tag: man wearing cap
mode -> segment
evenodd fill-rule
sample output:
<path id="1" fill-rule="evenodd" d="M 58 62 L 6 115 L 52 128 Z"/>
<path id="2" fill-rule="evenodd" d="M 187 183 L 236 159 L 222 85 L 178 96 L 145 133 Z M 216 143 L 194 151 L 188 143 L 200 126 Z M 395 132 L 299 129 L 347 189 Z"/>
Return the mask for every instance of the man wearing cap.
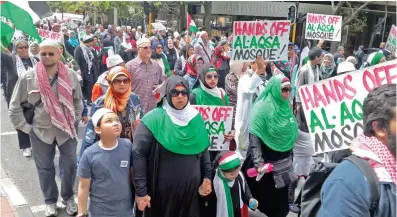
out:
<path id="1" fill-rule="evenodd" d="M 131 86 L 132 84 L 132 92 L 136 93 L 140 98 L 142 107 L 144 114 L 145 114 L 156 107 L 156 103 L 155 98 L 152 92 L 158 85 L 162 83 L 163 79 L 162 74 L 162 70 L 158 63 L 152 60 L 151 57 L 152 51 L 151 47 L 150 40 L 146 38 L 142 38 L 137 41 L 138 52 L 138 56 L 134 59 L 128 62 L 126 65 L 127 68 L 132 77 Z"/>
<path id="2" fill-rule="evenodd" d="M 75 126 L 75 122 L 80 120 L 83 109 L 80 84 L 77 77 L 73 71 L 68 69 L 63 63 L 58 60 L 61 55 L 58 41 L 47 39 L 40 44 L 40 53 L 41 61 L 32 69 L 21 75 L 17 83 L 10 103 L 9 112 L 10 118 L 15 128 L 29 134 L 33 152 L 33 156 L 38 173 L 41 189 L 46 203 L 45 216 L 57 216 L 58 188 L 55 179 L 55 166 L 54 168 L 55 147 L 58 146 L 60 157 L 59 165 L 62 171 L 61 181 L 62 185 L 61 192 L 61 196 L 66 207 L 66 212 L 70 215 L 74 215 L 77 211 L 77 206 L 74 200 L 74 194 L 73 187 L 75 182 L 77 162 L 76 156 L 77 142 L 77 135 Z M 28 123 L 21 104 L 25 102 L 34 105 L 34 114 L 31 124 Z"/>
<path id="3" fill-rule="evenodd" d="M 81 72 L 83 79 L 83 94 L 85 99 L 87 99 L 87 105 L 91 106 L 91 102 L 92 88 L 95 82 L 98 75 L 99 67 L 99 61 L 96 53 L 92 47 L 94 39 L 92 35 L 86 35 L 83 39 L 83 44 L 77 47 L 76 47 L 74 55 L 76 62 L 78 62 Z"/>
<path id="4" fill-rule="evenodd" d="M 97 81 L 93 87 L 92 92 L 92 102 L 95 102 L 97 98 L 98 98 L 104 94 L 105 94 L 109 86 L 108 80 L 106 78 L 108 75 L 110 70 L 115 67 L 118 66 L 126 67 L 125 66 L 125 64 L 123 60 L 120 55 L 114 55 L 107 58 L 107 66 L 108 70 L 103 73 L 99 76 Z"/>
<path id="5" fill-rule="evenodd" d="M 209 64 L 211 59 L 212 54 L 214 50 L 214 48 L 209 41 L 209 37 L 207 32 L 203 31 L 199 36 L 199 40 L 197 42 L 194 46 L 195 53 L 199 55 L 204 58 L 203 59 L 205 64 Z"/>

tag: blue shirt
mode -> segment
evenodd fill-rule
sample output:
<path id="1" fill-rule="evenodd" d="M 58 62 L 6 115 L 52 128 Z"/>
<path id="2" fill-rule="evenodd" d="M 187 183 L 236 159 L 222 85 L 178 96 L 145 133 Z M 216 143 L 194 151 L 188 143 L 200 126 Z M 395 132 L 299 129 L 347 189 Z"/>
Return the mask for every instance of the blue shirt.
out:
<path id="1" fill-rule="evenodd" d="M 323 184 L 320 197 L 321 197 L 321 207 L 318 214 L 318 217 L 370 217 L 371 194 L 370 187 L 364 175 L 358 167 L 349 161 L 345 160 L 340 163 L 332 172 Z M 380 182 L 380 197 L 379 204 L 375 212 L 374 217 L 396 217 L 396 186 L 392 183 Z"/>
<path id="2" fill-rule="evenodd" d="M 90 216 L 101 217 L 121 217 L 132 216 L 133 212 L 134 194 L 132 185 L 130 169 L 132 166 L 132 143 L 127 139 L 118 138 L 116 147 L 109 149 L 102 148 L 97 142 L 86 150 L 83 154 L 79 162 L 77 175 L 83 178 L 91 179 L 90 192 L 90 197 L 89 210 Z"/>

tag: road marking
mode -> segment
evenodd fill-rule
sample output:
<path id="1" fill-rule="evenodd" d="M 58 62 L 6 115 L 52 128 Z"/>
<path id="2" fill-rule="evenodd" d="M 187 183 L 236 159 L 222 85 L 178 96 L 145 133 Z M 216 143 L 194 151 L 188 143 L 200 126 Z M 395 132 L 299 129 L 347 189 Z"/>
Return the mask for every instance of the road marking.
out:
<path id="1" fill-rule="evenodd" d="M 9 198 L 11 203 L 14 205 L 12 206 L 19 206 L 27 204 L 27 202 L 23 196 L 19 191 L 14 184 L 10 179 L 11 178 L 4 178 L 0 180 L 1 184 L 1 185 Z"/>
<path id="2" fill-rule="evenodd" d="M 15 131 L 10 132 L 0 133 L 0 136 L 12 135 L 16 135 L 18 133 Z"/>

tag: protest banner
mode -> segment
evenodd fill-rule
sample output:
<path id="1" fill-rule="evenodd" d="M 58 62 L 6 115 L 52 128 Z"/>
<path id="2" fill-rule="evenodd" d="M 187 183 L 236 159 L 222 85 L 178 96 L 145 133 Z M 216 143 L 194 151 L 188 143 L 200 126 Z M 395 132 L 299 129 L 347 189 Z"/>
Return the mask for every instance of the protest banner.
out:
<path id="1" fill-rule="evenodd" d="M 334 77 L 309 85 L 303 86 L 298 90 L 301 98 L 301 108 L 304 112 L 314 148 L 316 154 L 339 150 L 348 148 L 352 140 L 362 133 L 364 128 L 363 123 L 363 101 L 371 90 L 383 84 L 397 84 L 397 59 L 360 70 Z"/>
<path id="2" fill-rule="evenodd" d="M 51 39 L 61 42 L 63 42 L 63 34 L 61 33 L 59 33 L 43 29 L 38 29 L 37 27 L 37 31 L 39 35 L 43 40 L 47 39 Z"/>
<path id="3" fill-rule="evenodd" d="M 166 30 L 167 29 L 162 23 L 156 22 L 155 23 L 151 23 L 151 25 L 152 25 L 154 29 L 161 31 L 162 30 Z"/>
<path id="4" fill-rule="evenodd" d="M 272 21 L 265 20 L 261 21 L 235 21 L 233 24 L 233 50 L 232 59 L 247 62 L 251 62 L 256 60 L 257 56 L 261 56 L 266 60 L 275 61 L 284 60 L 288 60 L 288 48 L 290 28 L 291 24 L 289 20 L 274 20 Z"/>
<path id="5" fill-rule="evenodd" d="M 390 51 L 393 56 L 396 57 L 397 57 L 397 45 L 396 41 L 397 35 L 397 27 L 394 25 L 392 25 L 385 47 L 388 51 Z"/>
<path id="6" fill-rule="evenodd" d="M 322 39 L 326 41 L 336 41 L 341 42 L 342 26 L 342 16 L 327 15 L 307 13 L 305 35 L 305 39 L 309 39 L 320 40 Z"/>
<path id="7" fill-rule="evenodd" d="M 210 138 L 210 142 L 211 144 L 209 150 L 216 151 L 225 150 L 229 150 L 229 142 L 225 142 L 224 137 L 225 134 L 229 134 L 231 130 L 232 126 L 233 112 L 233 106 L 214 106 L 196 105 L 192 106 L 195 107 L 204 119 L 205 125 Z"/>

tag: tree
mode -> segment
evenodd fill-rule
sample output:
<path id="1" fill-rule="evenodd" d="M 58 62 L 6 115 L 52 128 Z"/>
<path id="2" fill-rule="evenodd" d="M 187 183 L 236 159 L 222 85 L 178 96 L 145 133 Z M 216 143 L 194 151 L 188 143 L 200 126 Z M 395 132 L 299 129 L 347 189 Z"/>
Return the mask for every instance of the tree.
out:
<path id="1" fill-rule="evenodd" d="M 380 32 L 382 24 L 386 22 L 387 16 L 387 7 L 389 2 L 387 2 L 385 6 L 385 14 L 383 19 L 379 21 L 378 22 L 373 28 L 370 39 L 369 46 L 367 47 L 372 47 L 373 45 L 373 41 L 375 37 L 375 35 L 379 30 Z M 383 41 L 384 34 L 384 30 L 383 28 L 382 38 L 381 40 Z"/>
<path id="2" fill-rule="evenodd" d="M 211 25 L 212 15 L 212 1 L 203 1 L 202 4 L 204 6 L 205 14 L 205 29 L 210 35 L 211 33 L 211 29 L 212 29 Z"/>

